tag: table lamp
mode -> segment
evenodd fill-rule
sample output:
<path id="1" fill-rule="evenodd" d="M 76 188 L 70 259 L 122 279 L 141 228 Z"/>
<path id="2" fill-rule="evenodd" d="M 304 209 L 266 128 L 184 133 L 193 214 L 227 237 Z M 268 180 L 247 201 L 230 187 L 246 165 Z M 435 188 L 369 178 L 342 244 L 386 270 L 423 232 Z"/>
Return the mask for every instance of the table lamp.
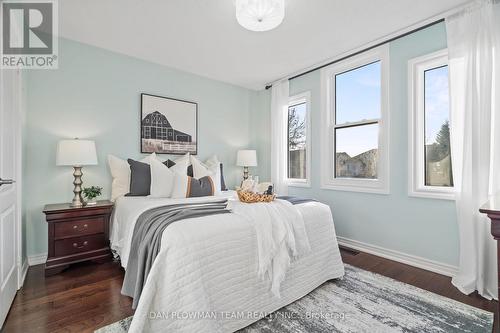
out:
<path id="1" fill-rule="evenodd" d="M 96 149 L 94 141 L 74 139 L 72 140 L 62 140 L 58 142 L 56 161 L 56 165 L 61 166 L 73 166 L 74 170 L 73 177 L 74 175 L 74 191 L 73 189 L 74 196 L 70 207 L 82 207 L 84 204 L 81 193 L 82 191 L 82 166 L 87 165 L 97 165 L 97 160 Z"/>
<path id="2" fill-rule="evenodd" d="M 249 169 L 247 168 L 257 166 L 257 160 L 256 151 L 254 150 L 239 150 L 237 153 L 237 166 L 241 166 L 244 167 L 244 171 L 243 178 L 245 180 L 247 180 L 249 175 Z"/>

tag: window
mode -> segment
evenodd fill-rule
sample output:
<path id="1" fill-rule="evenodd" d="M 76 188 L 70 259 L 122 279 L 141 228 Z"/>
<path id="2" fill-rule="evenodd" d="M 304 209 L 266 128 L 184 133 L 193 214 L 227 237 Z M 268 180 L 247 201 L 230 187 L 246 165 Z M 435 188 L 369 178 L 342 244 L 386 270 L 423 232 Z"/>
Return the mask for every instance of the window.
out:
<path id="1" fill-rule="evenodd" d="M 389 189 L 388 170 L 389 166 L 388 159 L 389 148 L 388 143 L 389 124 L 387 99 L 388 93 L 388 46 L 382 46 L 334 64 L 322 70 L 322 86 L 324 106 L 322 116 L 322 169 L 322 187 L 327 189 L 382 193 L 388 193 Z"/>
<path id="2" fill-rule="evenodd" d="M 453 199 L 454 195 L 451 157 L 449 122 L 449 94 L 447 52 L 444 50 L 414 59 L 409 61 L 409 94 L 410 98 L 409 117 L 409 195 L 414 196 L 448 199 Z"/>
<path id="3" fill-rule="evenodd" d="M 309 110 L 310 104 L 310 93 L 303 93 L 290 98 L 289 105 L 287 112 L 287 120 L 288 120 L 286 136 L 287 136 L 287 182 L 289 186 L 310 186 L 310 158 L 311 154 L 310 143 L 310 114 Z"/>

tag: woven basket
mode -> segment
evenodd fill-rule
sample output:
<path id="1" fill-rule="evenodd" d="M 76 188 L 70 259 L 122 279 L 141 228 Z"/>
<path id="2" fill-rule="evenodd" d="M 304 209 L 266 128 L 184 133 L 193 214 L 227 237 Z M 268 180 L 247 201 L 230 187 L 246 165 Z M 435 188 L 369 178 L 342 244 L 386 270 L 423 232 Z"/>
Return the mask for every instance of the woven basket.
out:
<path id="1" fill-rule="evenodd" d="M 237 193 L 240 201 L 246 203 L 271 202 L 275 199 L 275 195 L 260 194 L 252 192 L 239 190 Z"/>

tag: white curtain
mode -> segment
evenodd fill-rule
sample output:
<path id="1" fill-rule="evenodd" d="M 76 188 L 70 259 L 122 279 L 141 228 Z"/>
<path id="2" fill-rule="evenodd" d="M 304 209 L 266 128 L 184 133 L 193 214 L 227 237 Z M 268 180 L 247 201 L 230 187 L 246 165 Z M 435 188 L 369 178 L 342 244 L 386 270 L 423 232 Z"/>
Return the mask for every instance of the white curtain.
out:
<path id="1" fill-rule="evenodd" d="M 289 97 L 289 83 L 287 79 L 279 82 L 273 83 L 272 89 L 271 112 L 271 180 L 274 185 L 274 191 L 280 195 L 288 195 L 288 187 L 285 181 L 286 173 L 287 142 L 286 141 L 287 119 L 287 112 Z"/>
<path id="2" fill-rule="evenodd" d="M 486 298 L 497 298 L 497 289 L 496 244 L 491 235 L 489 219 L 477 210 L 492 195 L 500 191 L 500 6 L 497 0 L 479 0 L 465 10 L 446 19 L 446 26 L 449 51 L 451 148 L 454 184 L 457 191 L 456 204 L 460 244 L 459 272 L 452 280 L 453 284 L 464 293 L 468 294 L 476 290 Z"/>

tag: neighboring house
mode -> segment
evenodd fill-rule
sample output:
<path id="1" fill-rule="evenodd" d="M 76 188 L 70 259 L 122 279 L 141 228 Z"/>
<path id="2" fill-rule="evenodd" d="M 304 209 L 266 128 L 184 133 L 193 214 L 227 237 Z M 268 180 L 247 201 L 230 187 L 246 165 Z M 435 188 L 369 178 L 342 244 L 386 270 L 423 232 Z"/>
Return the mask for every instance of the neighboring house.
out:
<path id="1" fill-rule="evenodd" d="M 450 186 L 450 179 L 452 179 L 451 164 L 451 160 L 449 155 L 439 161 L 433 162 L 428 162 L 427 164 L 428 172 L 426 172 L 426 185 L 439 186 Z"/>
<path id="2" fill-rule="evenodd" d="M 346 152 L 341 152 L 336 154 L 336 177 L 361 178 L 377 178 L 377 169 L 378 149 L 372 149 L 353 157 L 349 156 Z"/>
<path id="3" fill-rule="evenodd" d="M 294 149 L 289 151 L 289 163 L 288 178 L 293 179 L 304 179 L 307 177 L 306 172 L 306 167 L 307 163 L 306 158 L 306 152 L 305 148 L 301 147 L 302 148 Z"/>
<path id="4" fill-rule="evenodd" d="M 183 142 L 192 142 L 192 138 L 191 135 L 182 132 L 174 129 L 171 125 L 166 116 L 157 111 L 153 111 L 155 112 L 149 114 L 142 120 L 141 131 L 141 137 L 145 139 L 152 139 L 172 141 Z"/>

